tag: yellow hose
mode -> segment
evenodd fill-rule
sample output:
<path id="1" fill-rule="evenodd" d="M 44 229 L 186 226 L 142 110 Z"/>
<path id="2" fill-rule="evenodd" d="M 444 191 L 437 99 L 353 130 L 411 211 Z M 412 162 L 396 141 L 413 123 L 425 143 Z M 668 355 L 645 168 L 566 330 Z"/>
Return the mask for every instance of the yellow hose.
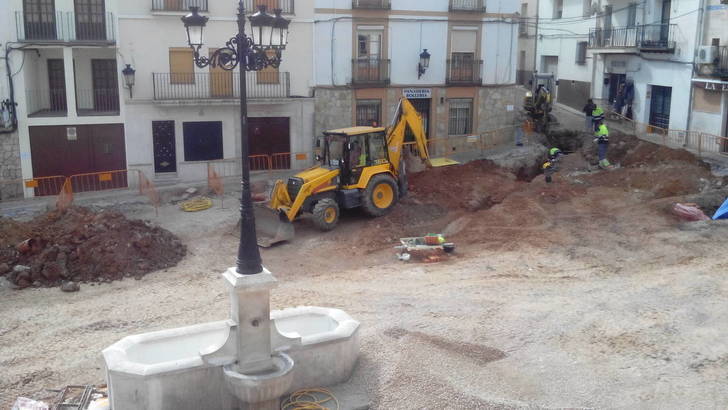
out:
<path id="1" fill-rule="evenodd" d="M 208 209 L 212 207 L 213 203 L 211 199 L 206 197 L 198 197 L 182 202 L 180 205 L 181 209 L 186 212 L 195 212 L 204 210 Z"/>
<path id="2" fill-rule="evenodd" d="M 299 390 L 291 394 L 283 403 L 281 407 L 282 410 L 328 410 L 330 409 L 323 405 L 328 402 L 333 401 L 336 406 L 335 409 L 339 410 L 340 406 L 337 398 L 328 390 L 324 388 L 317 389 L 305 389 Z"/>

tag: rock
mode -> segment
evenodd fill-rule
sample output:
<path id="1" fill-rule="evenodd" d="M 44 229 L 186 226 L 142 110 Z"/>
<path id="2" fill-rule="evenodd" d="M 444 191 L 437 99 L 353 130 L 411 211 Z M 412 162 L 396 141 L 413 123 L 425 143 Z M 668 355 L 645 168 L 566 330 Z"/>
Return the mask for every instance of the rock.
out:
<path id="1" fill-rule="evenodd" d="M 72 281 L 68 281 L 63 283 L 60 287 L 60 289 L 64 292 L 75 292 L 80 290 L 80 285 L 77 283 Z"/>
<path id="2" fill-rule="evenodd" d="M 185 193 L 186 193 L 190 195 L 197 193 L 199 191 L 196 188 L 192 187 L 191 187 L 187 189 L 186 188 Z"/>
<path id="3" fill-rule="evenodd" d="M 23 272 L 28 272 L 32 269 L 28 266 L 22 265 L 17 265 L 13 268 L 13 272 L 16 272 L 14 273 L 19 274 Z"/>
<path id="4" fill-rule="evenodd" d="M 0 277 L 0 288 L 19 289 L 21 287 L 17 285 L 10 280 L 4 277 Z"/>
<path id="5" fill-rule="evenodd" d="M 41 273 L 49 282 L 54 282 L 61 278 L 62 274 L 62 269 L 58 264 L 54 262 L 50 262 L 45 264 Z"/>
<path id="6" fill-rule="evenodd" d="M 9 271 L 10 271 L 10 267 L 5 263 L 0 263 L 0 275 L 3 275 Z"/>
<path id="7" fill-rule="evenodd" d="M 32 283 L 33 288 L 34 287 L 39 288 L 43 285 L 42 284 L 40 281 L 37 280 Z"/>

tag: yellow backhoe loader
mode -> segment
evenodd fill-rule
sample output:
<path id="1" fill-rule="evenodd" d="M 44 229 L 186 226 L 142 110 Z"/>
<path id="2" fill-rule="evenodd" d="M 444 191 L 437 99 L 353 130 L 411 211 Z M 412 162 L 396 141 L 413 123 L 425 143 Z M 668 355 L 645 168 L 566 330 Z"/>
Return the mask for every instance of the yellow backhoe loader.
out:
<path id="1" fill-rule="evenodd" d="M 294 235 L 293 221 L 305 212 L 311 214 L 314 225 L 323 231 L 332 230 L 337 225 L 341 209 L 350 209 L 360 207 L 370 216 L 382 216 L 388 213 L 407 192 L 407 180 L 403 158 L 405 132 L 408 126 L 414 136 L 419 155 L 427 167 L 431 166 L 422 119 L 410 102 L 403 98 L 399 104 L 392 126 L 387 128 L 362 126 L 327 131 L 319 141 L 321 152 L 316 158 L 321 164 L 303 171 L 289 178 L 287 182 L 279 180 L 275 183 L 269 204 L 256 207 L 256 226 L 259 246 L 268 247 L 275 243 L 292 239 Z"/>

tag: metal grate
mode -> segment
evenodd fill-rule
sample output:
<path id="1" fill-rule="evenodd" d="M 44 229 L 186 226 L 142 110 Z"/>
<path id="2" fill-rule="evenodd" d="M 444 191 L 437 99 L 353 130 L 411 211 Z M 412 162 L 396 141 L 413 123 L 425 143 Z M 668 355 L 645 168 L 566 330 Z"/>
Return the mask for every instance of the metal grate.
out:
<path id="1" fill-rule="evenodd" d="M 183 74 L 169 73 L 153 73 L 154 100 L 222 99 L 228 99 L 239 98 L 240 94 L 239 72 L 219 72 L 217 73 L 187 73 Z M 258 73 L 246 73 L 247 98 L 285 98 L 290 97 L 290 77 L 288 72 L 274 72 Z M 179 76 L 184 76 L 187 81 L 179 83 Z"/>
<path id="2" fill-rule="evenodd" d="M 198 7 L 200 11 L 208 11 L 208 0 L 152 0 L 152 11 L 189 11 L 190 7 Z"/>
<path id="3" fill-rule="evenodd" d="M 473 99 L 453 99 L 449 101 L 449 124 L 448 135 L 465 135 L 472 132 L 472 125 Z"/>

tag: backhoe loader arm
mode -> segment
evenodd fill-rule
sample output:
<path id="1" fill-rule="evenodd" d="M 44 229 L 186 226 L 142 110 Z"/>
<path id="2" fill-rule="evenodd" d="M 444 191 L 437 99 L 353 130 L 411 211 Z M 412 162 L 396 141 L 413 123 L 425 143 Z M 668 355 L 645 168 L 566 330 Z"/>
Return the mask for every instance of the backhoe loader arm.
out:
<path id="1" fill-rule="evenodd" d="M 389 158 L 395 173 L 399 173 L 405 137 L 405 131 L 408 125 L 414 135 L 419 155 L 427 167 L 431 167 L 425 132 L 423 126 L 421 117 L 414 107 L 406 98 L 402 98 L 394 115 L 394 125 L 390 129 L 387 137 L 387 141 L 389 149 Z"/>

